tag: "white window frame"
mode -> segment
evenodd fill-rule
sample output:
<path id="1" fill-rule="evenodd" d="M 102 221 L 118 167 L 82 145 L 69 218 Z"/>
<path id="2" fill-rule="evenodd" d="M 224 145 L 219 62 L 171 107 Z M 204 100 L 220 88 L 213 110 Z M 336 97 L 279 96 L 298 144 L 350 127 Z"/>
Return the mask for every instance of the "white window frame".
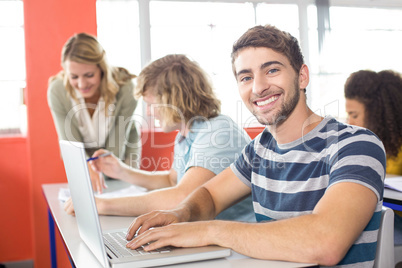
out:
<path id="1" fill-rule="evenodd" d="M 7 118 L 4 117 L 0 126 L 0 136 L 2 136 L 26 134 L 27 123 L 26 108 L 24 101 L 24 90 L 26 86 L 26 75 L 25 56 L 24 58 L 22 66 L 18 66 L 18 69 L 21 68 L 21 78 L 15 78 L 6 79 L 0 78 L 1 85 L 6 85 L 8 84 L 7 88 L 1 88 L 1 97 L 7 102 L 8 106 L 7 105 L 0 107 L 1 114 L 4 115 L 8 114 Z M 11 26 L 4 26 L 7 28 L 21 28 L 24 32 L 24 21 L 21 21 L 22 25 Z M 23 0 L 0 0 L 0 2 L 19 2 L 23 4 Z M 7 93 L 9 90 L 13 90 L 13 96 L 8 95 Z M 9 62 L 0 59 L 0 62 L 7 65 Z M 24 56 L 25 54 L 25 49 L 24 51 L 20 51 L 19 55 Z M 4 123 L 5 119 L 8 121 L 13 123 L 8 124 Z M 17 103 L 18 107 L 14 107 L 11 103 Z M 23 44 L 24 50 L 26 46 Z M 1 24 L 0 27 L 4 27 Z M 8 40 L 6 37 L 4 40 Z"/>

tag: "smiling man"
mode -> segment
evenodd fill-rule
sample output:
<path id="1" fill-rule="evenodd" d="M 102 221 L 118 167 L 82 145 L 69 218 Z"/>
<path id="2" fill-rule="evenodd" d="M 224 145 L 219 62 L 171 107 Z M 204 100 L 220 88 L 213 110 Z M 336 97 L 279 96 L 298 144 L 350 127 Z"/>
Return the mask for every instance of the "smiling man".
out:
<path id="1" fill-rule="evenodd" d="M 227 169 L 199 188 L 173 210 L 152 212 L 137 218 L 129 228 L 127 239 L 131 240 L 137 231 L 139 235 L 126 245 L 132 249 L 154 241 L 144 248 L 148 250 L 168 245 L 187 247 L 214 244 L 230 248 L 240 253 L 256 258 L 315 263 L 326 265 L 372 267 L 375 259 L 377 236 L 381 215 L 385 166 L 385 155 L 383 145 L 371 131 L 340 123 L 333 118 L 316 115 L 307 105 L 305 89 L 309 82 L 309 71 L 304 62 L 297 40 L 289 34 L 269 25 L 252 27 L 234 44 L 232 55 L 232 65 L 240 94 L 247 107 L 266 128 L 243 151 L 241 156 Z M 252 192 L 254 209 L 258 223 L 246 223 L 212 220 L 216 214 Z"/>

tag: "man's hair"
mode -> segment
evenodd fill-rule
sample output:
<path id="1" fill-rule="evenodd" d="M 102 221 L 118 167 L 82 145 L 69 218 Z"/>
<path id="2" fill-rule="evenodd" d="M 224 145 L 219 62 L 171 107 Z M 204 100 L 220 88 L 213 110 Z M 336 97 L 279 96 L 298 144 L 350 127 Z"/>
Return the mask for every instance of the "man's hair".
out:
<path id="1" fill-rule="evenodd" d="M 374 132 L 382 141 L 388 157 L 396 157 L 402 146 L 402 78 L 400 74 L 390 70 L 381 71 L 377 73 L 370 70 L 361 70 L 351 74 L 346 81 L 344 88 L 345 98 L 358 101 L 363 104 L 365 108 L 364 121 L 365 127 Z"/>
<path id="2" fill-rule="evenodd" d="M 68 39 L 62 49 L 61 58 L 61 63 L 64 70 L 57 75 L 50 78 L 49 82 L 53 81 L 56 77 L 62 79 L 65 87 L 68 93 L 73 99 L 77 100 L 74 89 L 71 85 L 65 70 L 65 64 L 67 60 L 85 64 L 93 64 L 98 66 L 101 71 L 101 75 L 100 94 L 104 99 L 106 107 L 114 101 L 115 97 L 119 90 L 119 88 L 129 80 L 136 77 L 135 75 L 131 74 L 125 69 L 110 66 L 107 62 L 105 51 L 95 36 L 85 33 L 74 34 L 74 35 Z"/>
<path id="3" fill-rule="evenodd" d="M 149 90 L 153 90 L 149 92 L 158 97 L 161 105 L 160 108 L 164 121 L 168 124 L 183 122 L 183 116 L 186 123 L 191 122 L 194 118 L 199 117 L 212 118 L 220 114 L 221 103 L 217 98 L 213 90 L 213 86 L 207 73 L 200 67 L 198 63 L 181 54 L 172 54 L 161 58 L 151 63 L 143 69 L 137 78 L 137 82 L 134 94 L 137 99 L 144 95 Z"/>
<path id="4" fill-rule="evenodd" d="M 297 39 L 288 33 L 280 30 L 274 26 L 270 25 L 266 25 L 264 26 L 256 26 L 248 30 L 234 43 L 231 55 L 232 59 L 232 69 L 235 76 L 236 76 L 236 70 L 234 64 L 234 62 L 238 55 L 243 49 L 253 47 L 251 48 L 256 48 L 263 47 L 271 49 L 278 53 L 282 54 L 287 57 L 291 65 L 298 74 L 304 62 L 303 56 L 299 45 Z"/>

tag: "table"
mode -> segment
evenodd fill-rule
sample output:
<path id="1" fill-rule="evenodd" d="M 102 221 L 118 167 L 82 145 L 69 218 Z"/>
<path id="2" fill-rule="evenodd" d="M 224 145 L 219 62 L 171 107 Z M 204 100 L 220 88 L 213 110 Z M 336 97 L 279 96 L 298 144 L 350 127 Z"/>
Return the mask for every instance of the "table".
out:
<path id="1" fill-rule="evenodd" d="M 384 203 L 396 205 L 397 209 L 396 207 L 395 210 L 402 211 L 402 192 L 397 191 L 385 188 L 384 190 L 384 194 L 383 199 Z"/>
<path id="2" fill-rule="evenodd" d="M 396 211 L 402 211 L 402 192 L 386 188 L 384 188 L 383 203 L 383 205 L 392 209 Z M 402 246 L 400 243 L 400 231 L 400 227 L 394 229 L 395 249 L 395 264 L 396 264 L 402 261 Z M 386 178 L 397 177 L 394 175 L 386 174 Z"/>
<path id="3" fill-rule="evenodd" d="M 400 192 L 393 190 L 385 188 L 384 190 L 383 201 L 383 206 L 389 207 L 395 211 L 402 211 L 402 192 Z"/>
<path id="4" fill-rule="evenodd" d="M 393 209 L 397 211 L 402 211 L 402 192 L 386 188 L 384 188 L 383 201 L 384 205 Z M 388 174 L 386 174 L 386 178 L 399 177 L 399 176 Z"/>
<path id="5" fill-rule="evenodd" d="M 89 249 L 81 239 L 79 235 L 75 217 L 64 213 L 63 204 L 58 198 L 59 188 L 68 188 L 68 184 L 64 183 L 57 184 L 43 184 L 42 187 L 44 195 L 48 205 L 49 229 L 51 248 L 52 268 L 57 267 L 55 238 L 56 226 L 62 238 L 71 261 L 72 267 L 101 267 L 101 265 Z M 170 268 L 174 267 L 181 268 L 187 267 L 191 268 L 206 267 L 211 268 L 215 267 L 224 268 L 239 268 L 250 267 L 257 268 L 262 267 L 266 268 L 273 267 L 277 268 L 304 267 L 318 267 L 317 265 L 311 264 L 295 263 L 291 262 L 273 261 L 259 260 L 247 257 L 232 251 L 232 256 L 225 258 L 214 260 L 205 261 L 166 266 L 163 267 Z M 127 228 L 132 221 L 134 217 L 110 216 L 99 216 L 101 224 L 103 230 L 110 230 L 114 229 Z M 112 191 L 129 185 L 120 181 L 108 182 L 108 191 Z"/>

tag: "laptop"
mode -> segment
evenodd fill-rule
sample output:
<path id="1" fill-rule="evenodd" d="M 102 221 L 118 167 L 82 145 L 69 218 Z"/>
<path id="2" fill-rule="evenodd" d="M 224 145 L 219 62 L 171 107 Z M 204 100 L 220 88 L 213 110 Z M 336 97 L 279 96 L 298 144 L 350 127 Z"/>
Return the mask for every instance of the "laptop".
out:
<path id="1" fill-rule="evenodd" d="M 60 147 L 70 190 L 71 196 L 74 206 L 76 219 L 80 237 L 96 257 L 103 267 L 151 267 L 205 260 L 227 257 L 232 254 L 230 249 L 217 246 L 211 246 L 191 248 L 182 248 L 170 247 L 159 249 L 154 252 L 146 252 L 141 249 L 137 250 L 126 249 L 125 245 L 127 242 L 124 237 L 127 229 L 117 230 L 102 232 L 90 179 L 86 157 L 83 143 L 60 140 Z"/>

